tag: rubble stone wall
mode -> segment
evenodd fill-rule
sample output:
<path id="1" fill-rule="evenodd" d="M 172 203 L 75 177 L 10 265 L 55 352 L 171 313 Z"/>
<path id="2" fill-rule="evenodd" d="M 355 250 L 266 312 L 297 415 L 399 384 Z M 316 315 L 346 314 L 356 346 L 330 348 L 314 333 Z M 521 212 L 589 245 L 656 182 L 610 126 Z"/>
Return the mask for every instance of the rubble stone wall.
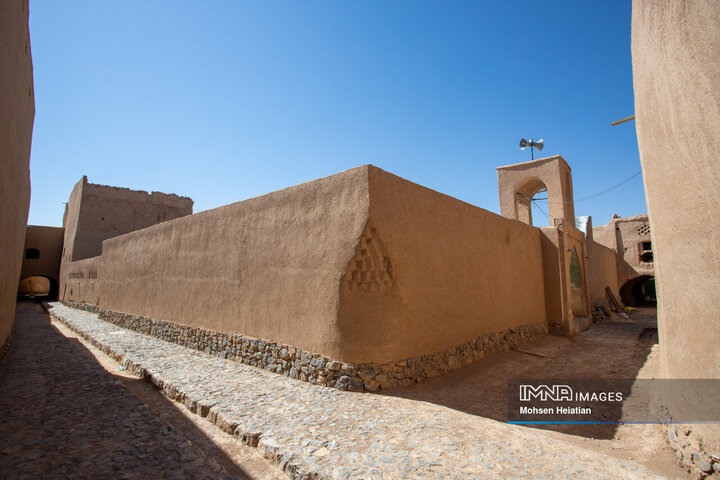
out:
<path id="1" fill-rule="evenodd" d="M 524 325 L 498 332 L 487 333 L 463 344 L 435 353 L 382 364 L 361 364 L 357 365 L 334 361 L 322 355 L 272 341 L 204 329 L 145 317 L 102 310 L 92 305 L 64 302 L 67 306 L 97 313 L 102 320 L 132 330 L 225 359 L 236 361 L 310 383 L 324 385 L 344 390 L 361 391 L 386 391 L 397 387 L 409 385 L 459 368 L 495 352 L 504 351 L 548 332 L 536 325 Z"/>

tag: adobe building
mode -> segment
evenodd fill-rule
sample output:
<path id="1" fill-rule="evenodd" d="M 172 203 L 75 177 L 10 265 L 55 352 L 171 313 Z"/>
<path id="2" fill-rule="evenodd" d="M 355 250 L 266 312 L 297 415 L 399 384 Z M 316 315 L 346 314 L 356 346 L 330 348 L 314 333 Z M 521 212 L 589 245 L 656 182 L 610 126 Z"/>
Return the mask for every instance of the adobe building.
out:
<path id="1" fill-rule="evenodd" d="M 573 334 L 589 326 L 593 310 L 610 303 L 607 290 L 613 295 L 618 296 L 617 254 L 605 246 L 593 241 L 591 217 L 584 217 L 584 227 L 588 234 L 578 228 L 574 208 L 571 168 L 560 155 L 497 168 L 501 211 L 502 216 L 532 225 L 531 201 L 539 192 L 546 192 L 548 201 L 549 227 L 541 227 L 543 248 L 543 261 L 546 266 L 544 287 L 550 332 L 561 334 Z"/>
<path id="2" fill-rule="evenodd" d="M 88 183 L 86 175 L 75 185 L 66 206 L 63 222 L 65 233 L 63 258 L 70 261 L 80 260 L 101 255 L 102 242 L 107 239 L 145 228 L 158 223 L 192 214 L 193 201 L 189 198 L 160 192 L 148 192 Z"/>
<path id="3" fill-rule="evenodd" d="M 85 175 L 74 187 L 66 205 L 63 221 L 63 238 L 61 254 L 62 259 L 60 273 L 62 291 L 60 295 L 61 299 L 66 298 L 68 285 L 71 291 L 76 280 L 80 280 L 76 271 L 71 272 L 65 267 L 70 264 L 77 265 L 94 265 L 93 257 L 98 257 L 102 252 L 103 241 L 115 237 L 138 230 L 169 220 L 192 214 L 193 201 L 189 198 L 158 192 L 149 192 L 89 183 Z M 92 290 L 95 284 L 94 279 L 96 273 L 93 268 L 88 268 L 87 276 L 82 277 Z M 69 295 L 78 294 L 78 287 Z"/>
<path id="4" fill-rule="evenodd" d="M 24 254 L 20 277 L 20 285 L 17 293 L 22 296 L 45 296 L 51 300 L 57 300 L 60 275 L 60 267 L 64 237 L 64 228 L 41 226 L 33 226 L 29 225 L 26 230 Z"/>
<path id="5" fill-rule="evenodd" d="M 84 177 L 73 190 L 65 216 L 65 238 L 59 299 L 99 311 L 104 319 L 188 346 L 315 383 L 357 390 L 379 390 L 419 381 L 459 367 L 491 353 L 549 332 L 572 335 L 589 325 L 590 298 L 603 295 L 608 285 L 617 292 L 617 269 L 609 269 L 598 282 L 600 294 L 586 280 L 591 269 L 585 235 L 576 228 L 572 202 L 561 209 L 554 227 L 540 229 L 512 218 L 505 218 L 366 165 L 317 180 L 194 215 L 180 207 L 175 218 L 153 202 L 134 205 L 127 189 L 91 185 Z M 559 156 L 499 169 L 500 193 L 532 176 L 544 178 L 547 186 L 569 178 L 569 165 Z M 160 221 L 154 225 L 110 238 L 106 225 L 127 224 L 129 210 L 135 210 L 133 217 Z M 172 205 L 191 204 L 190 199 L 163 195 Z M 560 200 L 572 199 L 571 182 Z M 615 253 L 598 244 L 614 262 Z"/>
<path id="6" fill-rule="evenodd" d="M 720 82 L 720 2 L 709 0 L 668 1 L 633 0 L 632 17 L 632 51 L 636 128 L 644 179 L 654 257 L 654 269 L 658 295 L 658 321 L 662 375 L 670 379 L 719 379 L 720 375 L 720 200 L 716 192 L 720 181 Z M 668 436 L 685 463 L 705 475 L 713 463 L 706 454 L 720 451 L 720 423 L 691 425 L 682 428 L 689 434 L 677 436 L 678 425 L 669 425 Z M 673 419 L 688 405 L 705 403 L 708 408 L 717 410 L 718 397 L 699 395 L 694 392 L 675 389 L 667 392 L 665 402 Z"/>
<path id="7" fill-rule="evenodd" d="M 618 283 L 620 287 L 620 295 L 624 304 L 630 306 L 637 306 L 646 303 L 648 297 L 654 298 L 655 292 L 653 287 L 654 271 L 654 259 L 648 214 L 643 214 L 625 218 L 614 216 L 606 225 L 592 228 L 593 237 L 598 242 L 618 253 L 617 257 L 618 267 Z"/>
<path id="8" fill-rule="evenodd" d="M 0 157 L 2 161 L 2 174 L 0 178 L 0 245 L 0 353 L 9 338 L 14 322 L 16 297 L 21 268 L 30 196 L 30 181 L 29 164 L 33 122 L 35 113 L 32 68 L 28 23 L 28 0 L 9 0 L 0 2 L 0 93 Z"/>

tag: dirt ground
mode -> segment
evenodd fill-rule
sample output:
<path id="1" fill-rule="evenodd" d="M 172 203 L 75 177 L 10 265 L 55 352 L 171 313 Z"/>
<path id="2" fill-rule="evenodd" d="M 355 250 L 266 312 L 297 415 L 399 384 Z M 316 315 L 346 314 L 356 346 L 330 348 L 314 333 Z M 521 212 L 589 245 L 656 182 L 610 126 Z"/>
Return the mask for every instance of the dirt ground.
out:
<path id="1" fill-rule="evenodd" d="M 641 308 L 630 313 L 630 321 L 620 318 L 601 324 L 593 324 L 590 329 L 570 338 L 549 335 L 509 351 L 493 355 L 449 374 L 427 380 L 423 383 L 392 391 L 386 394 L 442 405 L 468 413 L 505 422 L 507 418 L 507 380 L 512 378 L 523 379 L 561 378 L 566 379 L 601 378 L 630 379 L 655 377 L 658 367 L 656 310 L 652 308 Z M 612 456 L 639 463 L 656 472 L 672 478 L 691 478 L 677 463 L 675 454 L 669 447 L 665 433 L 660 425 L 543 425 L 526 427 L 547 429 L 551 435 Z M 652 408 L 642 401 L 623 405 L 624 411 Z"/>

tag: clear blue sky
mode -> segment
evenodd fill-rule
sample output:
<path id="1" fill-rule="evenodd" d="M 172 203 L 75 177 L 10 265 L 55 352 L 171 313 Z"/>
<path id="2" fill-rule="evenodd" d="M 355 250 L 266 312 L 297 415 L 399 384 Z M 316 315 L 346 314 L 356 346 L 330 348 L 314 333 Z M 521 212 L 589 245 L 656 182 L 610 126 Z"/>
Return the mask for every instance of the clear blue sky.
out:
<path id="1" fill-rule="evenodd" d="M 531 152 L 517 148 L 520 137 L 544 138 L 547 146 L 540 156 L 561 155 L 572 165 L 576 200 L 603 190 L 641 170 L 633 122 L 611 128 L 610 123 L 634 112 L 630 47 L 630 1 L 579 2 L 419 1 L 126 1 L 30 0 L 30 23 L 36 102 L 31 164 L 32 195 L 29 224 L 61 226 L 64 205 L 74 185 L 84 174 L 94 183 L 175 193 L 195 199 L 195 213 L 370 163 L 409 180 L 499 213 L 496 166 L 529 161 Z M 576 215 L 592 215 L 595 226 L 606 223 L 614 212 L 624 217 L 647 212 L 640 175 L 609 194 L 576 204 Z M 536 224 L 547 225 L 547 220 L 535 210 Z"/>

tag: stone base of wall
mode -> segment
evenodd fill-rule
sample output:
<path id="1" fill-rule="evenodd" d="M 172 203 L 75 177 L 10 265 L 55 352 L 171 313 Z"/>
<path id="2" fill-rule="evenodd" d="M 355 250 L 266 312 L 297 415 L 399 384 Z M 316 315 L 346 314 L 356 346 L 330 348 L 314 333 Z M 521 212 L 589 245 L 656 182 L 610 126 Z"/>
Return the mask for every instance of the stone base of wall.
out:
<path id="1" fill-rule="evenodd" d="M 720 478 L 720 452 L 714 450 L 706 444 L 701 436 L 693 431 L 693 425 L 667 423 L 665 425 L 668 441 L 672 449 L 674 450 L 679 463 L 684 467 L 687 472 L 693 474 L 693 478 Z M 669 414 L 665 414 L 665 420 L 671 422 Z"/>
<path id="2" fill-rule="evenodd" d="M 462 367 L 480 359 L 491 353 L 505 351 L 516 345 L 547 334 L 547 326 L 540 324 L 519 326 L 498 332 L 484 334 L 464 344 L 449 348 L 444 351 L 384 364 L 367 364 L 353 365 L 331 360 L 321 355 L 271 341 L 252 338 L 236 334 L 220 332 L 134 315 L 120 313 L 99 309 L 92 305 L 63 302 L 66 306 L 97 313 L 100 319 L 122 327 L 222 358 L 236 361 L 314 384 L 326 385 L 343 390 L 360 391 L 383 391 L 420 382 Z"/>
<path id="3" fill-rule="evenodd" d="M 564 336 L 569 337 L 575 335 L 570 325 L 565 323 L 551 323 L 549 326 L 549 333 L 553 335 L 560 336 Z"/>

